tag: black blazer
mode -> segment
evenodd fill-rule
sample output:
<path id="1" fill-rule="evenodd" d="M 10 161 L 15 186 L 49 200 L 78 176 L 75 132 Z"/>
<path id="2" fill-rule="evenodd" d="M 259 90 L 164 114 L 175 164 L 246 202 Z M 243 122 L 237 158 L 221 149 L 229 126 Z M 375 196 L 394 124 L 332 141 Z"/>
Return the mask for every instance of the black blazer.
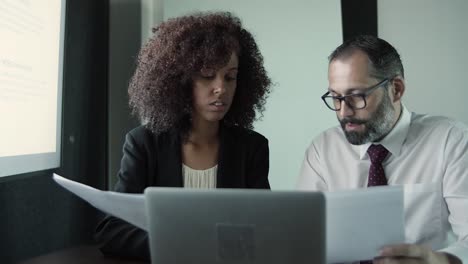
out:
<path id="1" fill-rule="evenodd" d="M 142 193 L 147 186 L 183 187 L 181 152 L 181 140 L 179 134 L 174 131 L 164 132 L 156 135 L 142 125 L 127 133 L 123 149 L 123 156 L 117 182 L 114 191 L 130 193 Z M 217 180 L 217 188 L 246 188 L 269 189 L 268 173 L 269 169 L 269 155 L 268 140 L 258 132 L 237 127 L 230 127 L 220 126 L 220 149 L 218 161 Z M 148 236 L 146 232 L 118 218 L 111 216 L 106 216 L 98 225 L 96 229 L 95 238 L 101 245 L 101 251 L 107 255 L 138 258 L 149 260 Z"/>

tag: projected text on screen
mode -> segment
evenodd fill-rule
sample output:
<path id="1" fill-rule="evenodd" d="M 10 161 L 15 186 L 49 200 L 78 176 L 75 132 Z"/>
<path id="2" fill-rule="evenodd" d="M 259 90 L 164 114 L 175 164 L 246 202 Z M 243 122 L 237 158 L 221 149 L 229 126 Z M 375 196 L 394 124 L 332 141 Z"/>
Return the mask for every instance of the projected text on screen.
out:
<path id="1" fill-rule="evenodd" d="M 0 0 L 0 35 L 2 40 L 0 44 L 0 118 L 1 125 L 0 134 L 0 158 L 47 153 L 59 153 L 60 124 L 62 72 L 63 29 L 64 1 L 58 0 Z M 44 159 L 40 162 L 44 165 Z M 6 168 L 0 168 L 3 172 Z"/>

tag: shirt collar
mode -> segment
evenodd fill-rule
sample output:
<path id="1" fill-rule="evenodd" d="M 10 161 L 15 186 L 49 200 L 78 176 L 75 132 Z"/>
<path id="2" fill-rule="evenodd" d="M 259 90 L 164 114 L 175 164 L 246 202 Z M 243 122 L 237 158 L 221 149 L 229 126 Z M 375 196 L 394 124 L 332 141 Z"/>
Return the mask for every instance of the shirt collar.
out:
<path id="1" fill-rule="evenodd" d="M 384 137 L 381 141 L 377 142 L 372 142 L 361 145 L 359 147 L 360 158 L 361 160 L 365 158 L 367 154 L 367 150 L 371 144 L 380 144 L 384 146 L 394 157 L 400 154 L 403 143 L 407 137 L 410 126 L 411 120 L 411 114 L 402 103 L 402 112 L 400 117 L 395 126 L 388 135 Z"/>

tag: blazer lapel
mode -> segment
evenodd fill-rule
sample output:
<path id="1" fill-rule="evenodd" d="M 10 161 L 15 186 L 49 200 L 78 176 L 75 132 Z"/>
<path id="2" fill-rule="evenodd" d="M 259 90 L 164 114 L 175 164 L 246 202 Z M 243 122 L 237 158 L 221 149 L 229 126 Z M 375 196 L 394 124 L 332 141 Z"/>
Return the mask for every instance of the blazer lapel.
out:
<path id="1" fill-rule="evenodd" d="M 179 134 L 175 130 L 171 130 L 167 133 L 165 133 L 159 137 L 158 148 L 158 152 L 159 178 L 159 186 L 172 187 L 183 187 L 182 174 L 181 147 L 181 143 Z"/>
<path id="2" fill-rule="evenodd" d="M 244 184 L 242 183 L 243 175 L 238 175 L 242 169 L 237 167 L 240 163 L 239 160 L 242 160 L 241 153 L 238 151 L 241 146 L 237 146 L 238 142 L 237 141 L 234 133 L 230 129 L 226 127 L 222 125 L 220 127 L 220 148 L 218 160 L 217 183 L 217 188 L 241 188 Z"/>

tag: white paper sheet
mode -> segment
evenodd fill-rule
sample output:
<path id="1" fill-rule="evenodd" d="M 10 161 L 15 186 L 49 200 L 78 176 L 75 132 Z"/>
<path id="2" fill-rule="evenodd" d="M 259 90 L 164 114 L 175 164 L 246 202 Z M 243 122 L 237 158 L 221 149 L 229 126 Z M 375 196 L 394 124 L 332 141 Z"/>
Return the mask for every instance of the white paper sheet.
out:
<path id="1" fill-rule="evenodd" d="M 146 214 L 145 202 L 143 194 L 132 194 L 107 191 L 102 191 L 91 187 L 65 178 L 54 173 L 53 178 L 57 183 L 78 196 L 97 208 L 107 213 L 122 219 L 142 229 L 147 231 Z"/>
<path id="2" fill-rule="evenodd" d="M 405 239 L 404 233 L 403 192 L 403 187 L 387 186 L 379 186 L 370 188 L 331 192 L 325 193 L 327 205 L 327 263 L 336 263 L 349 262 L 363 260 L 370 260 L 377 256 L 380 248 L 386 245 L 404 243 Z"/>
<path id="3" fill-rule="evenodd" d="M 371 259 L 378 254 L 379 249 L 384 245 L 404 243 L 403 202 L 403 188 L 386 186 L 361 189 L 331 192 L 325 193 L 326 203 L 326 233 L 327 263 L 340 263 Z M 113 215 L 147 231 L 145 199 L 143 194 L 130 194 L 99 190 L 54 174 L 53 178 L 57 183 L 83 199 L 95 207 L 109 214 Z"/>

